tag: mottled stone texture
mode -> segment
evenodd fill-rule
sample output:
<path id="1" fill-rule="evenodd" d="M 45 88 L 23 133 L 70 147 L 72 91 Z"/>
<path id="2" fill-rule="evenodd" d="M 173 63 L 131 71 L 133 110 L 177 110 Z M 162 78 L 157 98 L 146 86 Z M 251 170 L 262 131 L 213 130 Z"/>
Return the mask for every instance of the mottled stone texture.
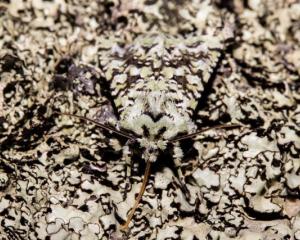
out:
<path id="1" fill-rule="evenodd" d="M 258 240 L 267 239 L 300 239 L 300 21 L 300 2 L 295 0 L 250 0 L 246 1 L 230 0 L 180 0 L 174 1 L 152 0 L 115 1 L 95 0 L 51 0 L 13 0 L 0 2 L 0 233 L 1 239 L 82 239 L 86 240 L 99 239 L 216 239 Z M 126 219 L 141 185 L 145 164 L 142 158 L 143 151 L 138 147 L 128 146 L 127 139 L 106 131 L 89 123 L 67 116 L 59 116 L 55 111 L 66 112 L 89 117 L 118 128 L 119 117 L 114 89 L 108 86 L 109 75 L 100 75 L 107 51 L 126 51 L 138 39 L 144 39 L 152 33 L 181 39 L 184 45 L 192 37 L 212 36 L 211 41 L 219 40 L 223 45 L 217 49 L 209 49 L 206 56 L 198 55 L 199 61 L 209 57 L 214 63 L 213 69 L 205 70 L 211 77 L 205 79 L 205 85 L 195 84 L 198 90 L 203 87 L 190 116 L 198 129 L 228 123 L 238 123 L 244 128 L 210 130 L 190 140 L 182 141 L 176 151 L 167 147 L 152 166 L 151 173 L 143 198 L 126 234 L 120 231 L 120 226 Z M 192 69 L 203 66 L 184 54 L 182 61 L 175 62 L 173 67 L 186 66 Z M 130 59 L 133 65 L 140 65 L 139 57 Z M 178 168 L 174 162 L 175 157 L 180 155 L 181 163 Z M 218 62 L 214 60 L 213 51 L 218 51 Z M 130 157 L 130 175 L 126 165 Z M 187 87 L 193 88 L 190 81 Z"/>

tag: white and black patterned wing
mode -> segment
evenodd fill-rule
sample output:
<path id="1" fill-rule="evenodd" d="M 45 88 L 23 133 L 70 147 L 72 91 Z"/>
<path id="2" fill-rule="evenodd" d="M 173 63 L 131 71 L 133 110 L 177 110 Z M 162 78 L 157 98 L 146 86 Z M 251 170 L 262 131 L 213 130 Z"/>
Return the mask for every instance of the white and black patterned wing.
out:
<path id="1" fill-rule="evenodd" d="M 191 119 L 193 112 L 197 105 L 206 84 L 209 80 L 212 73 L 220 57 L 223 45 L 219 38 L 214 36 L 195 36 L 185 39 L 168 35 L 153 34 L 137 38 L 132 44 L 122 47 L 118 45 L 113 46 L 105 56 L 100 61 L 101 67 L 109 84 L 114 103 L 120 115 L 121 125 L 125 128 L 141 135 L 145 134 L 145 127 L 149 135 L 157 135 L 164 130 L 163 138 L 169 138 L 175 136 L 179 133 L 188 133 L 194 130 L 195 127 Z"/>

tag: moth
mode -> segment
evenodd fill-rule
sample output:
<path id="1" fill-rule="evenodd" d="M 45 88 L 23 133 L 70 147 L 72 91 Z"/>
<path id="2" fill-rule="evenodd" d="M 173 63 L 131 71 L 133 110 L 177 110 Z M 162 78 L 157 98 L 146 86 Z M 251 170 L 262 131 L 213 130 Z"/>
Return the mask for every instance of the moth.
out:
<path id="1" fill-rule="evenodd" d="M 141 161 L 146 161 L 146 167 L 141 189 L 122 229 L 127 229 L 143 195 L 150 172 L 151 164 L 156 161 L 160 153 L 166 151 L 167 147 L 173 148 L 174 165 L 178 167 L 178 177 L 184 179 L 179 167 L 182 161 L 183 153 L 178 141 L 194 137 L 203 132 L 213 128 L 238 127 L 234 124 L 222 125 L 199 130 L 193 120 L 193 116 L 199 100 L 219 61 L 225 46 L 226 38 L 222 32 L 217 35 L 205 35 L 184 37 L 168 35 L 159 33 L 154 33 L 137 37 L 132 44 L 124 45 L 111 41 L 104 41 L 99 59 L 99 73 L 106 82 L 113 100 L 112 104 L 116 110 L 116 116 L 110 120 L 103 118 L 104 122 L 101 122 L 81 116 L 65 113 L 60 114 L 76 117 L 95 124 L 101 128 L 112 132 L 128 139 L 129 153 L 133 145 L 143 150 Z M 126 157 L 129 167 L 131 157 Z M 129 154 L 124 149 L 124 155 Z"/>

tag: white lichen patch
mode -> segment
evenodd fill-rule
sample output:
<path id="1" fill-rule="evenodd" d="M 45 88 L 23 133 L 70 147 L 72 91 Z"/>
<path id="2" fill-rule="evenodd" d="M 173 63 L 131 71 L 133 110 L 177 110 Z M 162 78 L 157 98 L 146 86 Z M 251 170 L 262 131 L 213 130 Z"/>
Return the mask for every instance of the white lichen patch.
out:
<path id="1" fill-rule="evenodd" d="M 266 137 L 258 137 L 256 133 L 252 133 L 250 134 L 245 136 L 241 139 L 241 143 L 246 145 L 247 151 L 246 151 L 243 153 L 244 157 L 248 158 L 252 158 L 256 157 L 259 153 L 267 151 L 275 152 L 279 151 L 275 141 L 271 141 Z"/>
<path id="2" fill-rule="evenodd" d="M 193 176 L 194 178 L 197 182 L 200 187 L 203 186 L 208 188 L 209 189 L 212 187 L 218 187 L 220 183 L 219 180 L 219 176 L 218 174 L 214 172 L 209 169 L 205 169 L 201 170 L 202 169 L 198 169 L 194 172 Z"/>
<path id="3" fill-rule="evenodd" d="M 300 239 L 300 206 L 299 202 L 300 182 L 300 127 L 299 86 L 300 6 L 297 1 L 275 0 L 224 1 L 206 0 L 184 1 L 129 1 L 109 0 L 73 1 L 11 0 L 0 4 L 0 239 L 92 239 L 187 239 L 252 240 L 279 239 Z M 133 206 L 142 184 L 145 161 L 150 155 L 153 162 L 145 192 L 126 233 L 120 229 Z M 193 138 L 171 143 L 166 140 L 220 124 L 239 124 L 234 128 L 212 129 Z M 123 137 L 112 131 L 106 131 L 91 123 L 68 116 L 59 116 L 54 112 L 65 112 L 88 117 L 124 133 Z M 138 143 L 125 138 L 129 135 L 142 138 Z"/>

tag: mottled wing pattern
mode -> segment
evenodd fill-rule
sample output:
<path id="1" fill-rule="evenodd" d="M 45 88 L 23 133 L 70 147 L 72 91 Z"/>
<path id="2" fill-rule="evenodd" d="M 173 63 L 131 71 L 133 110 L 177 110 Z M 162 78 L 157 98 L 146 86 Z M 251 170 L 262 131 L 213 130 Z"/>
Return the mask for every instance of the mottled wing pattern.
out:
<path id="1" fill-rule="evenodd" d="M 199 99 L 219 59 L 223 45 L 218 37 L 210 36 L 195 36 L 185 39 L 168 35 L 154 34 L 137 38 L 131 45 L 122 47 L 118 45 L 113 46 L 109 52 L 100 59 L 100 65 L 105 74 L 105 78 L 109 81 L 110 88 L 113 99 L 120 116 L 120 122 L 123 127 L 134 132 L 139 135 L 146 135 L 145 131 L 150 135 L 156 135 L 164 133 L 163 138 L 168 139 L 175 136 L 179 133 L 191 133 L 195 128 L 191 117 Z"/>

